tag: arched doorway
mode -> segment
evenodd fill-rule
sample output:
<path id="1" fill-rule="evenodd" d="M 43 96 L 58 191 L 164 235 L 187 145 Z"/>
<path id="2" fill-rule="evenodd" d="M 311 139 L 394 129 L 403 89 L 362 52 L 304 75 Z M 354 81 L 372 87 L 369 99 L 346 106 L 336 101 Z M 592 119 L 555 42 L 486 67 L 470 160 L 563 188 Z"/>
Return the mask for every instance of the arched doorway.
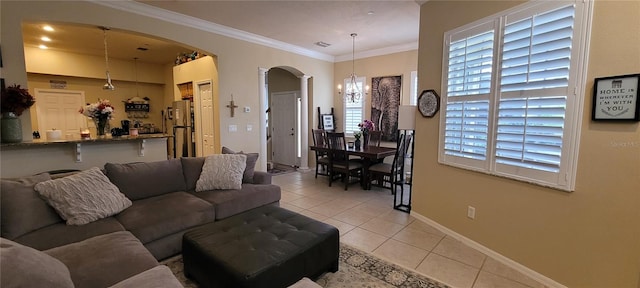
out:
<path id="1" fill-rule="evenodd" d="M 259 68 L 260 99 L 261 105 L 264 109 L 260 118 L 261 126 L 261 152 L 267 161 L 288 166 L 293 166 L 303 171 L 308 170 L 308 98 L 308 82 L 310 77 L 295 68 L 286 66 L 280 66 L 269 69 Z"/>

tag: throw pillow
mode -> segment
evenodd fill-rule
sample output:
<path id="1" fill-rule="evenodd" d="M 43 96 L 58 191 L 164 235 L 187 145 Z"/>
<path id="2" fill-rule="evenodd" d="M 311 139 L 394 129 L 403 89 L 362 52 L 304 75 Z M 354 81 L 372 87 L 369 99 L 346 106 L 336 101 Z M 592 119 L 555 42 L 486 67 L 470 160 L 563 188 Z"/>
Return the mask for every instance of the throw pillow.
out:
<path id="1" fill-rule="evenodd" d="M 69 270 L 63 263 L 56 259 L 45 253 L 0 237 L 0 240 L 0 273 L 0 287 L 6 288 L 17 287 L 74 287 Z"/>
<path id="2" fill-rule="evenodd" d="M 68 225 L 82 225 L 117 214 L 132 205 L 132 202 L 121 193 L 115 185 L 110 182 L 106 175 L 101 172 L 99 168 L 95 167 L 70 176 L 58 179 L 42 182 L 35 185 L 35 189 L 58 213 L 62 218 L 66 220 Z"/>
<path id="3" fill-rule="evenodd" d="M 234 151 L 228 148 L 223 146 L 222 149 L 222 154 L 242 154 L 247 156 L 246 167 L 243 176 L 243 183 L 253 183 L 253 179 L 255 172 L 255 166 L 259 156 L 259 153 L 244 153 L 243 151 L 237 152 Z"/>
<path id="4" fill-rule="evenodd" d="M 32 231 L 63 221 L 52 207 L 47 204 L 34 189 L 35 184 L 52 179 L 48 173 L 42 173 L 37 175 L 12 179 L 2 179 L 0 182 L 0 226 L 2 238 L 15 239 Z"/>
<path id="5" fill-rule="evenodd" d="M 183 174 L 181 159 L 171 159 L 151 162 L 142 162 L 121 164 L 111 163 L 106 163 L 104 167 L 111 182 L 117 186 L 123 194 L 132 200 L 143 199 L 168 193 L 186 190 L 186 185 L 183 177 L 178 177 Z"/>
<path id="6" fill-rule="evenodd" d="M 201 174 L 196 184 L 196 192 L 218 189 L 241 189 L 243 175 L 246 165 L 246 156 L 242 154 L 219 154 L 215 155 L 207 156 L 203 165 Z"/>

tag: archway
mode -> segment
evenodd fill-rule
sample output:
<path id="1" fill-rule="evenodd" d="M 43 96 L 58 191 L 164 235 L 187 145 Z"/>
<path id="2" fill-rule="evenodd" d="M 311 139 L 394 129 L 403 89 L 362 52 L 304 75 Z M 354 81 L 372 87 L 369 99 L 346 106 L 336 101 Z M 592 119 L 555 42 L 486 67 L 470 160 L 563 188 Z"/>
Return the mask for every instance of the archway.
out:
<path id="1" fill-rule="evenodd" d="M 309 113 L 308 109 L 309 97 L 309 86 L 308 82 L 310 77 L 299 70 L 295 68 L 287 66 L 278 66 L 268 69 L 259 67 L 260 107 L 263 107 L 260 115 L 261 141 L 261 155 L 272 155 L 269 143 L 270 135 L 269 127 L 270 95 L 275 92 L 286 91 L 297 91 L 299 100 L 296 118 L 297 120 L 295 132 L 296 139 L 295 141 L 296 147 L 295 152 L 299 162 L 297 162 L 298 169 L 304 171 L 309 170 L 308 161 L 308 129 Z M 270 81 L 270 72 L 280 74 L 289 75 L 298 79 L 295 84 L 290 81 L 285 80 L 280 83 L 274 82 L 272 76 Z M 265 157 L 263 170 L 266 170 L 266 160 L 271 157 Z"/>

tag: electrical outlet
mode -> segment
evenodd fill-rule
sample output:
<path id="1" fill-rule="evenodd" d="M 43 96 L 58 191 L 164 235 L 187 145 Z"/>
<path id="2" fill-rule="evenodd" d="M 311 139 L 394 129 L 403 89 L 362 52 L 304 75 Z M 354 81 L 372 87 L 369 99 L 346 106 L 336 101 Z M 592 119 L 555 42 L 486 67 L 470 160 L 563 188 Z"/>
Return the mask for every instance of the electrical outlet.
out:
<path id="1" fill-rule="evenodd" d="M 475 219 L 475 214 L 476 210 L 475 207 L 471 206 L 468 206 L 467 217 L 471 219 Z"/>

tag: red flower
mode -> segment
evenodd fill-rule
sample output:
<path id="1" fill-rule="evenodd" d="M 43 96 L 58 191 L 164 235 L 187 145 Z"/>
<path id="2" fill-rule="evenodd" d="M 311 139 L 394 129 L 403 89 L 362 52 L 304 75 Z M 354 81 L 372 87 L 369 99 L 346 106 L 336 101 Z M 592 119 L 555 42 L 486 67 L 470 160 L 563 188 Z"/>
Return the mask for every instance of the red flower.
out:
<path id="1" fill-rule="evenodd" d="M 18 85 L 14 84 L 14 85 L 2 90 L 0 102 L 1 113 L 12 112 L 19 116 L 26 110 L 32 106 L 35 102 L 35 98 L 29 93 L 27 89 L 23 89 Z"/>

